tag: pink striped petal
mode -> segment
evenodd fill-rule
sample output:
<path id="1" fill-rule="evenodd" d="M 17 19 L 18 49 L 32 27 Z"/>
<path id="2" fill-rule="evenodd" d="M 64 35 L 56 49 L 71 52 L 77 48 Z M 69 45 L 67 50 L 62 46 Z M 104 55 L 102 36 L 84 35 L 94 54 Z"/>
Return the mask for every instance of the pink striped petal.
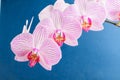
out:
<path id="1" fill-rule="evenodd" d="M 67 32 L 70 36 L 73 36 L 77 41 L 78 37 L 79 39 L 82 33 L 82 28 L 80 26 L 80 21 L 77 19 L 68 17 L 64 17 L 63 20 L 63 25 L 62 23 L 63 27 L 62 28 L 65 33 L 65 36 Z"/>
<path id="2" fill-rule="evenodd" d="M 53 38 L 53 37 L 54 32 L 56 29 L 55 25 L 54 25 L 52 20 L 50 19 L 45 19 L 41 21 L 40 24 L 42 27 L 46 28 L 48 34 L 48 38 Z"/>
<path id="3" fill-rule="evenodd" d="M 103 24 L 101 24 L 98 22 L 93 21 L 92 25 L 90 29 L 90 30 L 95 31 L 100 31 L 104 29 L 104 28 Z"/>
<path id="4" fill-rule="evenodd" d="M 63 15 L 63 16 L 67 16 L 75 18 L 81 15 L 80 14 L 78 7 L 74 4 L 72 5 L 71 5 L 64 10 Z"/>
<path id="5" fill-rule="evenodd" d="M 75 0 L 75 2 L 74 2 L 77 6 L 81 15 L 85 13 L 86 13 L 86 6 L 87 0 Z"/>
<path id="6" fill-rule="evenodd" d="M 24 56 L 25 55 L 32 50 L 33 46 L 33 38 L 31 34 L 29 33 L 24 33 L 20 34 L 14 38 L 11 42 L 11 48 L 15 55 L 20 56 Z"/>
<path id="7" fill-rule="evenodd" d="M 35 29 L 33 33 L 34 43 L 34 47 L 38 49 L 39 49 L 42 44 L 44 41 L 48 36 L 47 30 L 44 26 L 43 28 L 43 24 L 42 26 L 41 23 L 38 23 L 38 24 Z"/>
<path id="8" fill-rule="evenodd" d="M 61 29 L 62 17 L 62 13 L 58 10 L 53 10 L 51 13 L 51 19 L 53 23 L 55 28 L 57 29 Z"/>
<path id="9" fill-rule="evenodd" d="M 60 48 L 52 39 L 49 39 L 45 40 L 40 49 L 40 58 L 42 55 L 43 60 L 41 61 L 40 62 L 40 63 L 46 70 L 46 67 L 55 65 L 56 64 L 60 61 L 61 57 L 62 57 Z"/>
<path id="10" fill-rule="evenodd" d="M 76 38 L 73 36 L 67 33 L 64 35 L 66 35 L 66 39 L 64 43 L 71 46 L 78 46 L 78 42 Z"/>
<path id="11" fill-rule="evenodd" d="M 28 54 L 27 54 L 23 56 L 15 56 L 15 60 L 19 62 L 24 62 L 28 61 L 28 57 L 27 59 Z"/>
<path id="12" fill-rule="evenodd" d="M 49 5 L 43 9 L 39 14 L 38 17 L 39 15 L 39 20 L 43 20 L 47 18 L 48 18 L 52 17 L 50 16 L 52 9 L 53 11 L 53 6 L 51 5 Z"/>
<path id="13" fill-rule="evenodd" d="M 60 10 L 62 13 L 69 5 L 67 2 L 66 4 L 64 0 L 57 0 L 54 5 L 54 9 Z"/>
<path id="14" fill-rule="evenodd" d="M 99 23 L 103 23 L 105 21 L 106 17 L 106 13 L 104 7 L 95 2 L 89 2 L 88 4 L 87 2 L 86 11 L 86 15 L 92 19 L 93 19 L 99 22 Z"/>
<path id="15" fill-rule="evenodd" d="M 49 31 L 51 31 L 56 30 L 56 29 L 51 19 L 47 18 L 49 19 L 45 19 L 40 22 L 40 25 L 45 28 Z"/>
<path id="16" fill-rule="evenodd" d="M 51 71 L 52 69 L 52 65 L 47 64 L 43 57 L 44 56 L 39 55 L 42 56 L 40 58 L 40 62 L 39 62 L 42 67 L 47 70 Z"/>

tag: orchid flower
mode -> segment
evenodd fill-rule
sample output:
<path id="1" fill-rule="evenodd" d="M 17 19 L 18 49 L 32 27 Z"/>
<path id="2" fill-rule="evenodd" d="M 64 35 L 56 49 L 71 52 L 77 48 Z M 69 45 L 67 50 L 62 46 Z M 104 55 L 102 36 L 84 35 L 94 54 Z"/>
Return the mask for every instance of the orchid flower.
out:
<path id="1" fill-rule="evenodd" d="M 66 7 L 63 7 L 64 6 L 67 4 L 63 1 L 65 0 L 57 0 L 57 3 L 56 1 L 54 8 L 52 5 L 51 8 L 49 6 L 42 10 L 39 15 L 39 19 L 42 20 L 47 19 L 48 22 L 47 22 L 43 25 L 50 24 L 46 27 L 50 29 L 48 29 L 49 34 L 49 38 L 51 38 L 60 46 L 62 46 L 64 42 L 65 43 L 68 45 L 72 46 L 76 46 L 78 45 L 78 41 L 77 41 L 80 36 L 81 36 L 82 30 L 79 26 L 79 24 L 77 20 L 66 16 L 64 16 L 63 12 L 65 11 L 61 10 L 58 9 L 60 9 L 59 7 L 61 6 L 58 6 L 62 3 L 63 3 L 62 9 Z"/>
<path id="2" fill-rule="evenodd" d="M 95 31 L 99 31 L 104 29 L 103 24 L 106 18 L 106 14 L 105 10 L 103 6 L 99 5 L 98 4 L 97 2 L 93 2 L 85 0 L 75 0 L 74 4 L 70 6 L 65 10 L 65 15 L 66 13 L 65 17 L 67 15 L 68 17 L 68 15 L 74 18 L 78 18 L 80 25 L 78 26 L 82 27 L 83 30 L 87 32 L 90 30 Z"/>
<path id="3" fill-rule="evenodd" d="M 105 6 L 107 14 L 107 18 L 114 21 L 120 21 L 120 0 L 106 0 L 106 2 Z"/>
<path id="4" fill-rule="evenodd" d="M 47 32 L 45 28 L 40 24 L 42 23 L 39 23 L 36 27 L 33 33 L 34 34 L 28 33 L 22 33 L 16 36 L 11 42 L 11 48 L 13 52 L 15 55 L 15 60 L 21 62 L 29 61 L 29 66 L 31 67 L 35 66 L 36 63 L 40 63 L 42 67 L 46 69 L 47 70 L 51 70 L 53 65 L 57 64 L 60 61 L 61 57 L 61 52 L 60 48 L 52 39 L 48 39 L 47 36 Z"/>

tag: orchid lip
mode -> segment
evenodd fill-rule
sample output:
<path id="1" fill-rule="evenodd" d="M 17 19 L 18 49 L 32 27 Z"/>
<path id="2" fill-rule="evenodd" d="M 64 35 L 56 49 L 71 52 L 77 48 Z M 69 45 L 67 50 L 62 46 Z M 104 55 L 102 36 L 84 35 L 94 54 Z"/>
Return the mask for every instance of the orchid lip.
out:
<path id="1" fill-rule="evenodd" d="M 65 33 L 60 30 L 56 30 L 53 35 L 53 38 L 56 43 L 60 46 L 62 46 L 65 40 Z"/>
<path id="2" fill-rule="evenodd" d="M 31 50 L 30 54 L 29 52 L 27 57 L 29 61 L 29 65 L 30 67 L 34 67 L 36 64 L 37 63 L 40 61 L 40 55 L 39 57 L 37 53 L 38 49 L 34 48 L 32 52 Z M 35 54 L 35 52 L 36 52 L 36 53 Z"/>
<path id="3" fill-rule="evenodd" d="M 89 31 L 92 25 L 92 21 L 91 18 L 90 18 L 86 16 L 81 16 L 80 19 L 81 25 L 83 30 L 87 32 Z"/>

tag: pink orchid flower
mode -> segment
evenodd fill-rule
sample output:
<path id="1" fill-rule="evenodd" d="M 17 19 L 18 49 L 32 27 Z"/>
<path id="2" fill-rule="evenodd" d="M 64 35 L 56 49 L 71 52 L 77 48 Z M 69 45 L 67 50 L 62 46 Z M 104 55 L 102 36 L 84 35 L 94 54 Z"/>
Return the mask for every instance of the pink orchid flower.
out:
<path id="1" fill-rule="evenodd" d="M 106 4 L 105 5 L 107 14 L 107 18 L 114 21 L 120 21 L 120 0 L 106 0 Z"/>
<path id="2" fill-rule="evenodd" d="M 67 14 L 64 16 L 68 16 L 68 15 L 74 18 L 78 18 L 80 24 L 80 28 L 81 26 L 83 30 L 87 32 L 90 30 L 95 31 L 99 31 L 104 29 L 103 24 L 106 18 L 106 13 L 104 7 L 100 5 L 96 2 L 84 0 L 75 0 L 74 4 L 70 6 L 65 10 L 65 14 Z"/>
<path id="3" fill-rule="evenodd" d="M 33 33 L 34 34 L 28 33 L 22 33 L 16 36 L 11 42 L 11 48 L 13 52 L 15 55 L 15 60 L 21 62 L 29 61 L 29 66 L 31 67 L 35 66 L 36 63 L 40 63 L 42 67 L 46 69 L 47 70 L 51 70 L 53 65 L 57 64 L 60 60 L 62 56 L 61 57 L 61 52 L 60 48 L 52 39 L 48 39 L 47 36 L 47 32 L 46 30 L 40 22 L 35 29 Z"/>
<path id="4" fill-rule="evenodd" d="M 45 18 L 47 22 L 42 25 L 47 25 L 48 30 L 49 34 L 49 38 L 51 38 L 60 46 L 64 45 L 62 44 L 64 43 L 71 46 L 76 46 L 78 45 L 78 41 L 77 41 L 80 36 L 81 36 L 82 30 L 79 26 L 80 25 L 76 19 L 75 18 L 71 18 L 66 16 L 64 16 L 63 12 L 65 11 L 61 10 L 58 9 L 60 9 L 59 7 L 61 6 L 59 6 L 62 2 L 63 4 L 61 5 L 64 5 L 62 6 L 64 9 L 66 8 L 64 7 L 63 6 L 67 5 L 66 4 L 64 1 L 65 0 L 56 0 L 59 2 L 56 2 L 54 8 L 53 6 L 49 7 L 51 6 L 48 6 L 40 12 L 39 17 L 40 20 L 45 20 Z"/>
<path id="5" fill-rule="evenodd" d="M 51 38 L 60 46 L 64 45 L 62 44 L 65 43 L 71 46 L 76 46 L 78 45 L 78 41 L 77 41 L 80 36 L 81 36 L 82 30 L 79 26 L 80 25 L 77 20 L 72 18 L 71 20 L 71 18 L 62 16 L 63 15 L 60 11 L 56 10 L 52 10 L 51 13 L 51 14 L 50 18 L 46 19 L 48 22 L 44 23 L 44 25 L 48 24 L 46 28 L 48 28 L 49 36 L 49 38 Z"/>

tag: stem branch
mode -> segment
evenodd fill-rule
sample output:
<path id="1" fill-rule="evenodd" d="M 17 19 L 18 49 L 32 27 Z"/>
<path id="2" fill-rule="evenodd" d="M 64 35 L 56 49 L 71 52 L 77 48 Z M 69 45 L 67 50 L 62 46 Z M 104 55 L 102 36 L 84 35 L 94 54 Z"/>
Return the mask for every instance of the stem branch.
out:
<path id="1" fill-rule="evenodd" d="M 106 19 L 105 22 L 115 25 L 115 26 L 120 28 L 120 21 L 116 22 L 114 22 L 110 20 Z"/>

